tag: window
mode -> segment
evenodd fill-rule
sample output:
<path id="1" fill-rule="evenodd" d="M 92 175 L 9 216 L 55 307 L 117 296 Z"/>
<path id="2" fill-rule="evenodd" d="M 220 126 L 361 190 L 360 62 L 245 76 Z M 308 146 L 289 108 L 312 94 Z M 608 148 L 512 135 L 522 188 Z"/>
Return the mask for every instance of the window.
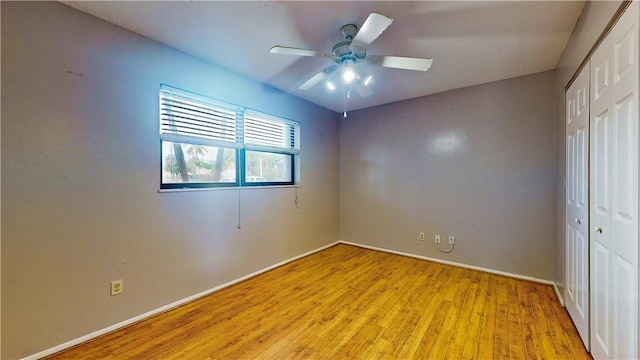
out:
<path id="1" fill-rule="evenodd" d="M 289 185 L 295 184 L 295 158 L 299 150 L 299 123 L 265 114 L 182 91 L 162 85 L 160 92 L 161 185 L 161 189 L 182 188 L 196 188 L 240 186 Z"/>

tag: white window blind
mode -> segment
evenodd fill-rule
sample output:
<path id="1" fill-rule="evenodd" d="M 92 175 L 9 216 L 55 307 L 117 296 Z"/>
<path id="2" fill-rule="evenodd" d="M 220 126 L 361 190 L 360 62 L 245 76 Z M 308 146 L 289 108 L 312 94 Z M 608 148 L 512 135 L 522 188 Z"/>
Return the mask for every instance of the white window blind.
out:
<path id="1" fill-rule="evenodd" d="M 170 87 L 163 86 L 160 91 L 160 136 L 163 141 L 167 141 L 238 148 L 242 147 L 241 120 L 238 109 L 227 105 L 216 103 L 208 99 L 199 97 L 193 94 L 184 95 Z"/>
<path id="2" fill-rule="evenodd" d="M 163 85 L 160 91 L 160 137 L 163 141 L 225 147 L 244 148 L 251 150 L 268 151 L 292 154 L 300 153 L 300 126 L 298 122 L 280 118 L 211 99 Z"/>
<path id="3" fill-rule="evenodd" d="M 273 151 L 294 154 L 299 152 L 299 123 L 279 118 L 272 117 L 268 115 L 252 111 L 246 111 L 244 114 L 244 147 L 248 149 L 254 150 Z"/>

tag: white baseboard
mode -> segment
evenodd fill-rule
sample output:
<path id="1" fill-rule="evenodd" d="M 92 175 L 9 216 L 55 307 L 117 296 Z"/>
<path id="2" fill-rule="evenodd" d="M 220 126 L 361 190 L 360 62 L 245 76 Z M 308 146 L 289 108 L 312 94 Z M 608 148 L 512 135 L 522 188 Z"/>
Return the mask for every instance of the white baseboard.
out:
<path id="1" fill-rule="evenodd" d="M 383 248 L 355 243 L 340 240 L 339 243 L 385 252 L 419 259 L 440 263 L 448 265 L 480 271 L 524 280 L 545 284 L 550 285 L 555 285 L 553 281 L 517 274 L 510 273 L 492 269 L 460 263 L 429 257 L 408 253 L 401 252 Z"/>
<path id="2" fill-rule="evenodd" d="M 21 360 L 35 360 L 58 352 L 100 336 L 161 313 L 167 311 L 203 297 L 222 289 L 286 264 L 299 259 L 323 250 L 338 244 L 340 242 L 334 242 L 329 244 L 302 254 L 280 262 L 247 275 L 193 295 L 158 308 L 134 317 L 88 334 L 64 343 L 25 357 Z"/>
<path id="3" fill-rule="evenodd" d="M 565 306 L 564 299 L 556 283 L 554 281 L 553 286 L 553 287 L 560 303 L 560 306 L 564 308 Z"/>

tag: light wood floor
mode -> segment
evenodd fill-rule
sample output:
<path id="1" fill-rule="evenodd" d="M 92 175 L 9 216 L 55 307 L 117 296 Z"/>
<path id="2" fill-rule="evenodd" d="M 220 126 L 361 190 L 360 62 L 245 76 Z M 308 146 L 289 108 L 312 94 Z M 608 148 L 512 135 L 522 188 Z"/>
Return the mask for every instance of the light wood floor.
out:
<path id="1" fill-rule="evenodd" d="M 590 359 L 566 311 L 560 306 L 551 286 L 544 285 L 345 245 L 337 245 L 217 292 L 199 300 L 109 334 L 50 357 L 54 359 L 287 359 L 291 358 L 314 359 L 504 359 Z"/>

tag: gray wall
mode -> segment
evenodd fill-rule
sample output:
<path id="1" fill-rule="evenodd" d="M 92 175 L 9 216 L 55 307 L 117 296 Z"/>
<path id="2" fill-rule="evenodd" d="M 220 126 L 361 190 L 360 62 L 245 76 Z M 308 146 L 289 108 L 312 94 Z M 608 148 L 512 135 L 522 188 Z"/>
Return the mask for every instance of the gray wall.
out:
<path id="1" fill-rule="evenodd" d="M 33 354 L 205 290 L 338 240 L 338 115 L 57 3 L 2 2 L 2 270 L 2 359 L 10 359 Z M 293 188 L 246 190 L 242 192 L 242 229 L 237 230 L 238 194 L 236 190 L 159 193 L 158 93 L 160 82 L 301 122 L 302 138 L 300 208 L 295 209 Z M 124 278 L 124 294 L 109 297 L 109 281 Z"/>
<path id="2" fill-rule="evenodd" d="M 620 1 L 588 1 L 578 21 L 559 61 L 557 69 L 556 100 L 556 121 L 555 128 L 556 138 L 555 143 L 556 151 L 555 155 L 556 171 L 556 192 L 555 241 L 556 271 L 554 275 L 554 281 L 564 295 L 564 270 L 565 245 L 564 241 L 565 217 L 565 186 L 566 170 L 565 163 L 566 159 L 565 136 L 565 87 L 585 57 L 620 5 Z"/>
<path id="3" fill-rule="evenodd" d="M 555 72 L 551 71 L 462 89 L 354 112 L 340 123 L 340 239 L 352 242 L 550 280 L 554 274 L 554 170 Z M 454 252 L 445 255 L 434 248 L 433 235 L 441 234 L 446 248 L 446 235 L 455 234 L 457 244 Z M 419 231 L 426 231 L 427 241 L 418 241 Z"/>

